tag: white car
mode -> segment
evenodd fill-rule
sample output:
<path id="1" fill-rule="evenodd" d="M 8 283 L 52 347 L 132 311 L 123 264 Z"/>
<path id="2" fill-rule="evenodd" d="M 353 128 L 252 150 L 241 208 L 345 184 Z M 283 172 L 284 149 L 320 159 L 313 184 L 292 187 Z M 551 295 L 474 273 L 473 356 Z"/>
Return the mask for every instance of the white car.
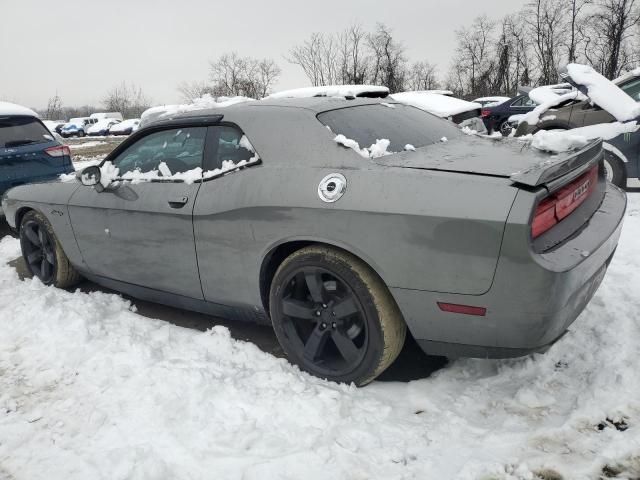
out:
<path id="1" fill-rule="evenodd" d="M 114 135 L 129 135 L 139 129 L 140 119 L 135 119 L 128 119 L 116 124 L 112 125 L 109 130 L 109 134 Z"/>
<path id="2" fill-rule="evenodd" d="M 115 119 L 121 121 L 123 120 L 123 115 L 119 112 L 97 112 L 90 115 L 90 118 L 93 119 L 99 120 L 104 119 Z"/>
<path id="3" fill-rule="evenodd" d="M 439 117 L 448 119 L 452 121 L 462 128 L 467 127 L 479 133 L 486 133 L 486 129 L 480 117 L 482 106 L 478 103 L 470 102 L 447 95 L 445 95 L 431 91 L 409 91 L 390 95 L 395 101 L 416 107 Z"/>
<path id="4" fill-rule="evenodd" d="M 120 120 L 112 118 L 104 118 L 97 121 L 94 125 L 90 126 L 87 130 L 87 134 L 90 136 L 104 136 L 108 135 L 111 127 L 116 124 L 120 123 Z"/>

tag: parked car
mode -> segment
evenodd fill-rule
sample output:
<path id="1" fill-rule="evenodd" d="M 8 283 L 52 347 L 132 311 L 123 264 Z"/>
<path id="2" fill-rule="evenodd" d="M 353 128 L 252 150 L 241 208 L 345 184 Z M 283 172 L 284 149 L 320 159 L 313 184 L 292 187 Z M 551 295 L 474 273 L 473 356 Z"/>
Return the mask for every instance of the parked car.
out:
<path id="1" fill-rule="evenodd" d="M 102 118 L 92 125 L 87 128 L 87 134 L 90 136 L 104 136 L 109 135 L 110 129 L 113 126 L 120 123 L 120 120 L 112 118 Z"/>
<path id="2" fill-rule="evenodd" d="M 109 128 L 109 134 L 114 135 L 129 135 L 138 130 L 140 122 L 140 119 L 128 119 L 113 125 Z"/>
<path id="3" fill-rule="evenodd" d="M 94 118 L 84 117 L 80 117 L 76 118 L 73 118 L 66 124 L 62 127 L 60 135 L 64 138 L 73 137 L 75 136 L 80 137 L 84 137 L 87 133 L 88 128 L 98 122 L 98 120 Z"/>
<path id="4" fill-rule="evenodd" d="M 616 118 L 604 108 L 597 105 L 593 99 L 588 98 L 584 100 L 574 100 L 570 99 L 549 109 L 542 114 L 538 123 L 531 125 L 525 122 L 516 130 L 516 136 L 536 133 L 541 130 L 567 130 L 592 125 L 615 122 Z M 626 188 L 628 178 L 640 178 L 640 133 L 634 132 L 620 135 L 604 142 L 607 178 L 616 185 Z M 625 93 L 636 102 L 640 101 L 640 72 L 634 71 L 610 82 Z M 581 84 L 567 75 L 566 79 L 576 87 L 580 88 Z M 588 90 L 583 88 L 581 94 L 589 96 Z"/>
<path id="5" fill-rule="evenodd" d="M 18 185 L 52 179 L 57 177 L 61 174 L 74 171 L 68 147 L 63 145 L 54 139 L 53 135 L 37 117 L 36 113 L 31 110 L 21 106 L 5 102 L 0 102 L 0 195 L 10 188 Z"/>
<path id="6" fill-rule="evenodd" d="M 482 97 L 472 100 L 472 102 L 480 104 L 483 107 L 493 107 L 505 102 L 511 100 L 511 97 L 499 96 L 489 96 L 487 97 Z"/>
<path id="7" fill-rule="evenodd" d="M 509 100 L 494 106 L 489 106 L 482 109 L 481 116 L 488 131 L 491 132 L 499 132 L 506 136 L 510 135 L 516 125 L 508 119 L 513 116 L 525 114 L 533 110 L 537 105 L 533 100 L 529 98 L 528 94 L 521 94 Z"/>
<path id="8" fill-rule="evenodd" d="M 399 102 L 416 107 L 442 118 L 450 120 L 461 127 L 468 127 L 481 133 L 486 133 L 486 130 L 480 118 L 481 110 L 481 104 L 470 102 L 440 93 L 433 93 L 433 91 L 410 91 L 393 94 L 390 97 Z"/>
<path id="9" fill-rule="evenodd" d="M 67 122 L 63 120 L 43 120 L 44 125 L 48 128 L 50 132 L 60 134 L 61 130 Z"/>
<path id="10" fill-rule="evenodd" d="M 243 103 L 228 107 L 179 114 L 151 123 L 126 139 L 99 165 L 85 168 L 77 180 L 12 188 L 1 201 L 10 225 L 19 229 L 23 255 L 31 272 L 45 284 L 68 288 L 83 277 L 133 296 L 233 319 L 253 320 L 272 325 L 288 359 L 310 373 L 339 382 L 368 383 L 392 363 L 403 346 L 407 328 L 426 352 L 448 356 L 513 357 L 545 350 L 564 334 L 595 292 L 616 249 L 626 204 L 625 193 L 603 179 L 601 141 L 591 142 L 578 151 L 551 156 L 510 139 L 497 140 L 466 134 L 448 121 L 391 99 L 297 98 Z M 51 256 L 42 256 L 43 245 L 52 245 Z"/>
<path id="11" fill-rule="evenodd" d="M 107 119 L 115 119 L 121 121 L 123 120 L 123 115 L 119 112 L 98 112 L 91 114 L 89 118 L 98 120 Z"/>

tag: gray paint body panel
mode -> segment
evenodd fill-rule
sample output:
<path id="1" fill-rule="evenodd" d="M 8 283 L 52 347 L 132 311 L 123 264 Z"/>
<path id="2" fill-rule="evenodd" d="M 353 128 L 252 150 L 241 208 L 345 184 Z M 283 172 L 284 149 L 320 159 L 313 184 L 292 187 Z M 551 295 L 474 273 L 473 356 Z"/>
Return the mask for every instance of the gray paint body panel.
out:
<path id="1" fill-rule="evenodd" d="M 262 163 L 193 185 L 178 183 L 143 183 L 101 193 L 77 183 L 24 186 L 11 190 L 3 204 L 10 220 L 21 207 L 38 208 L 49 217 L 72 263 L 99 282 L 140 297 L 202 311 L 219 312 L 240 318 L 266 319 L 259 280 L 263 264 L 275 247 L 291 241 L 321 242 L 348 250 L 368 263 L 388 285 L 414 337 L 424 344 L 458 345 L 470 355 L 497 356 L 497 349 L 516 355 L 540 349 L 557 339 L 583 308 L 597 284 L 597 276 L 615 249 L 625 207 L 625 195 L 614 189 L 606 194 L 607 212 L 595 214 L 584 229 L 551 254 L 535 254 L 531 248 L 530 216 L 545 187 L 519 189 L 510 176 L 535 169 L 530 183 L 537 184 L 559 160 L 540 165 L 551 157 L 505 142 L 459 136 L 448 142 L 369 161 L 332 141 L 335 135 L 314 118 L 323 109 L 351 105 L 344 99 L 311 99 L 247 104 L 207 113 L 224 115 L 224 121 L 239 124 L 262 158 Z M 336 203 L 322 203 L 317 194 L 318 183 L 328 173 L 342 173 L 347 179 L 347 192 Z M 485 318 L 441 312 L 437 301 L 488 307 Z M 179 212 L 167 207 L 168 198 L 185 194 L 190 200 Z M 65 220 L 55 219 L 45 211 L 57 206 L 65 208 Z M 581 247 L 593 252 L 587 259 L 575 255 Z M 601 157 L 600 145 L 593 146 L 592 162 Z M 370 104 L 376 100 L 358 100 L 353 103 Z"/>

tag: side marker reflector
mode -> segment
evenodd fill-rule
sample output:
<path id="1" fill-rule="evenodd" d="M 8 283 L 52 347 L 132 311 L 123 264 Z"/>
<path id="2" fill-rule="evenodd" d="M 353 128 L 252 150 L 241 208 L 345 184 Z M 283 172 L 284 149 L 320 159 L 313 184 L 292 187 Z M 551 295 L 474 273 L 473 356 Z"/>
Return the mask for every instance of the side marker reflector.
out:
<path id="1" fill-rule="evenodd" d="M 438 306 L 441 311 L 447 312 L 478 316 L 486 316 L 486 307 L 480 307 L 464 305 L 445 303 L 441 302 L 437 302 Z"/>

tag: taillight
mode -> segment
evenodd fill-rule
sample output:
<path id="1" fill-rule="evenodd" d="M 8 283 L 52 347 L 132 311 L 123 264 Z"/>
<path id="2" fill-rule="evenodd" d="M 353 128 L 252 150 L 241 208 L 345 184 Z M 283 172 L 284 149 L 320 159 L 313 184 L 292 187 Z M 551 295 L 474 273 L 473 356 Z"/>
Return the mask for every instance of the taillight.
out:
<path id="1" fill-rule="evenodd" d="M 65 145 L 61 145 L 61 146 L 50 147 L 50 148 L 45 149 L 45 151 L 49 156 L 54 157 L 71 156 L 70 148 L 69 147 Z"/>
<path id="2" fill-rule="evenodd" d="M 575 210 L 586 200 L 596 187 L 598 179 L 598 168 L 596 165 L 588 172 L 582 175 L 577 179 L 562 188 L 551 196 L 546 198 L 539 203 L 534 213 L 531 228 L 532 237 L 535 238 L 547 231 Z"/>
<path id="3" fill-rule="evenodd" d="M 482 109 L 480 114 L 482 118 L 487 117 L 490 115 L 491 111 L 488 109 Z"/>

